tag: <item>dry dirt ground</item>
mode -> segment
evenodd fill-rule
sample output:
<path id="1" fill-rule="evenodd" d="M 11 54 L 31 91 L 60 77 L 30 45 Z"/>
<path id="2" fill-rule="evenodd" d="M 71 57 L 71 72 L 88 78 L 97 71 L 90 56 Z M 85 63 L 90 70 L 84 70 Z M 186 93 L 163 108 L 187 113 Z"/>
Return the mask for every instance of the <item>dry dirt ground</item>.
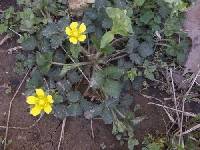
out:
<path id="1" fill-rule="evenodd" d="M 93 126 L 95 138 L 93 140 L 91 132 L 90 121 L 86 120 L 82 118 L 69 118 L 66 123 L 63 143 L 61 146 L 61 150 L 101 150 L 100 146 L 101 144 L 106 146 L 105 150 L 126 150 L 128 145 L 120 146 L 119 143 L 112 134 L 112 127 L 104 124 L 101 120 L 97 120 L 93 121 Z M 52 116 L 44 116 L 34 127 L 26 130 L 13 129 L 9 129 L 8 133 L 8 137 L 9 145 L 7 146 L 7 150 L 56 150 L 58 143 L 61 131 L 62 121 L 57 119 Z M 5 126 L 7 118 L 9 103 L 23 77 L 24 76 L 19 77 L 14 71 L 15 63 L 15 57 L 16 53 L 10 54 L 7 53 L 8 48 L 15 46 L 15 39 L 7 41 L 4 45 L 0 46 L 0 126 Z M 149 101 L 141 96 L 135 95 L 135 103 L 141 105 L 141 110 L 140 114 L 145 115 L 146 119 L 136 128 L 136 137 L 141 140 L 146 135 L 150 133 L 154 135 L 165 133 L 165 125 L 163 122 L 163 117 L 161 111 L 157 107 L 151 106 L 147 104 Z M 28 105 L 25 102 L 25 97 L 23 96 L 24 86 L 22 88 L 18 93 L 17 97 L 14 99 L 9 126 L 22 127 L 27 127 L 33 124 L 36 119 L 29 115 Z M 16 1 L 12 0 L 0 0 L 0 10 L 5 8 L 9 5 L 14 5 Z M 5 129 L 0 127 L 0 139 L 3 139 L 5 135 Z M 5 92 L 8 86 L 12 87 L 11 93 L 7 94 Z M 0 150 L 3 150 L 3 145 L 0 143 Z M 0 36 L 0 40 L 4 37 Z M 139 150 L 142 148 L 138 147 L 137 149 Z"/>

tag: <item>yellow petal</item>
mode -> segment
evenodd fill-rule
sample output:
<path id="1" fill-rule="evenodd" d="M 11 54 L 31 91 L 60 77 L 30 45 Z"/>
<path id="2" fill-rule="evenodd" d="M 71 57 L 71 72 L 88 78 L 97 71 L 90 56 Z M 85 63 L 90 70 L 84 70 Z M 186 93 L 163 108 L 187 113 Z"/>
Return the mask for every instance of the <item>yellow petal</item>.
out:
<path id="1" fill-rule="evenodd" d="M 72 37 L 68 40 L 72 43 L 75 44 L 79 43 L 78 42 L 78 40 L 76 38 Z"/>
<path id="2" fill-rule="evenodd" d="M 34 105 L 36 106 L 32 108 L 30 112 L 30 114 L 33 114 L 31 115 L 36 116 L 40 114 L 42 109 L 40 106 L 36 105 Z"/>
<path id="3" fill-rule="evenodd" d="M 34 96 L 28 96 L 26 100 L 27 103 L 31 105 L 32 104 L 36 104 L 38 99 Z"/>
<path id="4" fill-rule="evenodd" d="M 54 102 L 52 97 L 53 96 L 49 95 L 48 94 L 47 99 L 49 103 L 53 103 Z"/>
<path id="5" fill-rule="evenodd" d="M 36 89 L 36 95 L 39 97 L 44 97 L 45 95 L 44 91 L 42 90 L 44 89 Z"/>
<path id="6" fill-rule="evenodd" d="M 50 105 L 46 105 L 44 108 L 44 112 L 48 114 L 52 111 L 52 106 Z"/>
<path id="7" fill-rule="evenodd" d="M 78 40 L 82 42 L 85 41 L 86 37 L 86 35 L 80 35 L 78 38 Z"/>
<path id="8" fill-rule="evenodd" d="M 79 32 L 82 33 L 86 31 L 86 27 L 84 23 L 82 23 L 79 28 Z"/>
<path id="9" fill-rule="evenodd" d="M 65 31 L 67 35 L 70 35 L 68 36 L 72 35 L 72 30 L 68 27 L 66 27 Z"/>
<path id="10" fill-rule="evenodd" d="M 76 29 L 78 26 L 78 22 L 72 22 L 70 25 L 71 30 L 72 29 Z"/>

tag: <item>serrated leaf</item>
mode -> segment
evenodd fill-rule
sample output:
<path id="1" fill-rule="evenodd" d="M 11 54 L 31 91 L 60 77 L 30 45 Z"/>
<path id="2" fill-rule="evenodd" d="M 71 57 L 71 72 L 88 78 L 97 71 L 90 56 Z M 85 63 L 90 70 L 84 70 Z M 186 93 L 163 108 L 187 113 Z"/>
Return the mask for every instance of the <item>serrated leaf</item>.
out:
<path id="1" fill-rule="evenodd" d="M 51 66 L 53 53 L 51 52 L 47 52 L 43 53 L 37 52 L 36 55 L 36 62 L 41 72 L 42 73 L 47 74 Z"/>
<path id="2" fill-rule="evenodd" d="M 82 77 L 81 77 L 79 73 L 76 72 L 78 71 L 73 70 L 75 71 L 70 71 L 67 73 L 67 77 L 69 81 L 73 84 L 74 84 L 80 81 Z"/>
<path id="3" fill-rule="evenodd" d="M 8 26 L 6 24 L 0 23 L 0 34 L 5 33 L 3 32 L 7 32 Z"/>
<path id="4" fill-rule="evenodd" d="M 92 119 L 93 118 L 101 115 L 104 107 L 104 105 L 102 104 L 98 105 L 95 105 L 94 108 L 93 108 L 89 110 L 84 112 L 84 117 L 87 119 Z"/>
<path id="5" fill-rule="evenodd" d="M 68 97 L 69 102 L 75 103 L 81 100 L 81 93 L 78 91 L 72 91 L 67 94 L 67 99 Z"/>
<path id="6" fill-rule="evenodd" d="M 43 78 L 41 74 L 38 70 L 36 70 L 31 73 L 31 77 L 28 81 L 27 79 L 27 84 L 26 85 L 28 90 L 36 89 L 37 88 L 43 86 Z"/>
<path id="7" fill-rule="evenodd" d="M 59 31 L 57 25 L 55 23 L 51 23 L 49 24 L 44 28 L 42 32 L 43 36 L 48 37 L 46 38 L 51 38 L 52 35 L 59 33 Z"/>
<path id="8" fill-rule="evenodd" d="M 141 6 L 145 3 L 145 0 L 134 0 L 135 5 L 140 7 Z"/>
<path id="9" fill-rule="evenodd" d="M 133 53 L 129 55 L 129 57 L 133 64 L 134 63 L 138 65 L 142 65 L 143 61 L 144 61 L 142 57 L 138 54 L 137 53 Z"/>
<path id="10" fill-rule="evenodd" d="M 103 83 L 103 87 L 102 88 L 105 94 L 107 95 L 115 98 L 119 97 L 121 90 L 122 86 L 120 82 L 118 81 L 106 79 L 107 80 Z"/>
<path id="11" fill-rule="evenodd" d="M 137 139 L 129 138 L 128 141 L 128 146 L 129 150 L 134 150 L 134 147 L 137 145 L 139 145 L 139 141 Z"/>
<path id="12" fill-rule="evenodd" d="M 112 30 L 113 34 L 119 34 L 125 36 L 126 36 L 130 33 L 133 33 L 131 18 L 130 19 L 127 15 L 127 11 L 126 10 L 122 10 L 118 8 L 107 7 L 106 10 L 107 16 L 108 14 L 109 18 L 111 18 L 113 22 L 113 26 L 111 32 Z"/>
<path id="13" fill-rule="evenodd" d="M 65 16 L 66 17 L 61 18 L 57 23 L 57 25 L 58 29 L 62 32 L 64 32 L 66 27 L 70 24 L 70 18 Z"/>
<path id="14" fill-rule="evenodd" d="M 55 94 L 53 97 L 55 105 L 56 104 L 58 104 L 63 102 L 63 97 L 61 95 Z"/>
<path id="15" fill-rule="evenodd" d="M 146 11 L 141 15 L 140 20 L 140 21 L 146 24 L 147 24 L 151 21 L 150 20 L 154 18 L 154 12 L 150 11 Z"/>
<path id="16" fill-rule="evenodd" d="M 81 107 L 83 110 L 85 112 L 93 109 L 96 105 L 91 102 L 84 99 L 83 98 L 80 102 Z"/>
<path id="17" fill-rule="evenodd" d="M 62 119 L 63 119 L 67 116 L 68 116 L 67 110 L 66 109 L 66 105 L 62 104 L 58 104 L 53 107 L 53 112 L 55 113 L 53 113 L 55 117 Z"/>
<path id="18" fill-rule="evenodd" d="M 101 43 L 100 48 L 102 49 L 106 47 L 114 38 L 114 34 L 110 31 L 108 32 L 106 32 L 103 36 L 101 40 Z"/>
<path id="19" fill-rule="evenodd" d="M 108 66 L 110 67 L 106 67 L 103 71 L 104 76 L 107 78 L 116 79 L 120 79 L 124 73 L 124 71 L 123 70 L 118 68 L 119 67 L 112 66 Z"/>
<path id="20" fill-rule="evenodd" d="M 140 46 L 138 50 L 138 51 L 141 57 L 142 56 L 144 58 L 145 58 L 153 54 L 154 53 L 154 49 L 153 49 L 152 45 L 147 42 L 143 42 Z"/>
<path id="21" fill-rule="evenodd" d="M 131 37 L 131 39 L 130 37 L 126 47 L 128 53 L 130 54 L 134 52 L 137 52 L 137 48 L 138 48 L 140 43 L 138 41 L 135 37 Z"/>
<path id="22" fill-rule="evenodd" d="M 62 44 L 65 39 L 63 34 L 57 34 L 52 36 L 51 36 L 50 40 L 51 46 L 53 49 L 56 49 L 60 46 L 62 46 Z"/>
<path id="23" fill-rule="evenodd" d="M 105 108 L 104 110 L 103 108 L 103 111 L 101 115 L 102 118 L 105 124 L 112 124 L 113 120 L 113 116 L 111 111 L 109 109 Z"/>
<path id="24" fill-rule="evenodd" d="M 56 82 L 56 87 L 58 90 L 58 92 L 64 94 L 70 90 L 72 86 L 70 82 L 68 80 L 64 79 L 63 80 Z"/>
<path id="25" fill-rule="evenodd" d="M 21 47 L 22 46 L 24 50 L 31 50 L 29 51 L 34 50 L 37 46 L 37 42 L 34 36 L 32 36 L 26 39 L 26 40 L 21 43 Z"/>
<path id="26" fill-rule="evenodd" d="M 77 59 L 79 56 L 80 51 L 81 53 L 81 47 L 78 43 L 77 45 L 71 44 L 70 46 L 70 50 L 72 57 L 73 57 Z"/>
<path id="27" fill-rule="evenodd" d="M 79 103 L 74 103 L 70 104 L 67 108 L 67 111 L 68 115 L 74 117 L 82 115 L 83 111 Z"/>

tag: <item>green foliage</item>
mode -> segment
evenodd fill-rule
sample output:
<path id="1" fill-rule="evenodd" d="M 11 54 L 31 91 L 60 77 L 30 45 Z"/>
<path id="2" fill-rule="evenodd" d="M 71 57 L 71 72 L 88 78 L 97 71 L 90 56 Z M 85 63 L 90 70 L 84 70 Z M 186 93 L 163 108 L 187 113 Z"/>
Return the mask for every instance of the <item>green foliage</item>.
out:
<path id="1" fill-rule="evenodd" d="M 53 53 L 52 52 L 48 52 L 44 53 L 37 52 L 36 57 L 36 62 L 38 66 L 40 71 L 42 72 L 40 73 L 47 74 L 50 69 L 52 60 Z"/>
<path id="2" fill-rule="evenodd" d="M 105 33 L 102 38 L 101 40 L 101 44 L 100 48 L 104 48 L 114 39 L 114 35 L 118 34 L 124 36 L 129 36 L 127 35 L 133 33 L 132 25 L 131 20 L 131 18 L 127 16 L 127 11 L 125 10 L 121 10 L 118 8 L 107 7 L 106 10 L 106 12 L 109 18 L 111 18 L 113 23 L 111 30 L 111 31 Z"/>
<path id="3" fill-rule="evenodd" d="M 104 92 L 106 95 L 114 97 L 119 97 L 122 86 L 121 85 L 120 79 L 123 74 L 123 71 L 117 67 L 111 66 L 106 68 L 105 69 L 94 73 L 92 78 L 91 87 L 96 88 L 101 88 Z"/>

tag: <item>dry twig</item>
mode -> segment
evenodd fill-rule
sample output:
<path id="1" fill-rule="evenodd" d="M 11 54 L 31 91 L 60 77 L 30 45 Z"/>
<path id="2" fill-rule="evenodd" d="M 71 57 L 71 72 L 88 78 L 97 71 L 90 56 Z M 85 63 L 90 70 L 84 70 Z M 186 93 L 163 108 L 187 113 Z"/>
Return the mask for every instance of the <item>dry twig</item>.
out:
<path id="1" fill-rule="evenodd" d="M 60 150 L 61 143 L 63 138 L 64 138 L 64 133 L 65 131 L 64 130 L 66 122 L 66 117 L 65 117 L 62 124 L 61 132 L 59 141 L 58 145 L 57 150 Z"/>
<path id="2" fill-rule="evenodd" d="M 4 150 L 6 150 L 7 138 L 8 134 L 9 124 L 11 114 L 12 104 L 20 89 L 25 81 L 25 80 L 29 73 L 31 69 L 29 69 L 22 80 L 16 91 L 9 104 L 9 106 L 8 115 L 6 125 L 6 130 L 4 140 Z"/>

